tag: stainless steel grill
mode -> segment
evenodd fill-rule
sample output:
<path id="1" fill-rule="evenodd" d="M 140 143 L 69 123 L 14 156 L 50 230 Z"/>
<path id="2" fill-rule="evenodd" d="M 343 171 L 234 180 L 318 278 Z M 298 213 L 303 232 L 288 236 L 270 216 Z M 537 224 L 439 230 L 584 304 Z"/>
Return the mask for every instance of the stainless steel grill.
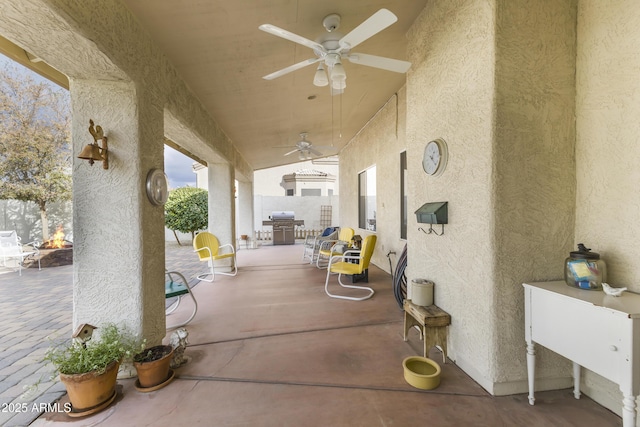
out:
<path id="1" fill-rule="evenodd" d="M 295 215 L 293 211 L 276 211 L 272 213 L 269 221 L 263 221 L 263 225 L 268 226 L 272 226 L 273 230 L 273 245 L 287 245 L 295 243 L 295 226 L 299 226 L 304 225 L 304 220 L 295 220 Z"/>

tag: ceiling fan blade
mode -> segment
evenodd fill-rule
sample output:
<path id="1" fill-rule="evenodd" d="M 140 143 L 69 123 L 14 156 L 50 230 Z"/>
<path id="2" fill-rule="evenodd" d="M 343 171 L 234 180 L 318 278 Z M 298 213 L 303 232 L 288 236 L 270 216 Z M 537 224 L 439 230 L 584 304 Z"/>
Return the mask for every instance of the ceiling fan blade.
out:
<path id="1" fill-rule="evenodd" d="M 324 154 L 310 147 L 309 149 L 308 147 L 309 152 L 310 152 L 315 155 L 317 156 L 321 156 Z"/>
<path id="2" fill-rule="evenodd" d="M 378 11 L 338 41 L 341 48 L 347 50 L 352 48 L 396 22 L 398 18 L 390 11 L 383 8 Z"/>
<path id="3" fill-rule="evenodd" d="M 292 154 L 300 150 L 296 148 L 296 149 L 290 151 L 284 154 L 284 156 L 287 156 Z"/>
<path id="4" fill-rule="evenodd" d="M 285 68 L 267 75 L 263 76 L 263 79 L 267 80 L 271 80 L 287 74 L 289 73 L 305 67 L 312 64 L 319 62 L 322 58 L 311 58 Z"/>
<path id="5" fill-rule="evenodd" d="M 351 62 L 357 64 L 373 67 L 399 73 L 406 73 L 411 66 L 410 62 L 378 56 L 358 53 L 355 53 L 342 56 L 345 57 Z"/>
<path id="6" fill-rule="evenodd" d="M 296 43 L 303 45 L 312 49 L 321 52 L 326 52 L 323 46 L 318 43 L 283 29 L 270 24 L 264 24 L 259 26 L 260 30 Z"/>

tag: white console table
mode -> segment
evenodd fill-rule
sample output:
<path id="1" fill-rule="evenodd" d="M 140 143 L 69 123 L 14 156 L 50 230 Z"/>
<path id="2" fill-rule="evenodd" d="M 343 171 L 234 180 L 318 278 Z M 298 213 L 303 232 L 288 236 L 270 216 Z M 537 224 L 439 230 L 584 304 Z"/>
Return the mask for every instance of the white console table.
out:
<path id="1" fill-rule="evenodd" d="M 529 403 L 534 405 L 535 359 L 535 342 L 573 361 L 574 395 L 577 400 L 580 396 L 580 367 L 584 367 L 618 384 L 623 395 L 622 406 L 623 427 L 635 427 L 636 417 L 635 397 L 640 393 L 640 295 L 626 292 L 620 297 L 607 296 L 602 290 L 584 290 L 570 287 L 561 281 L 524 284 L 525 298 L 525 335 L 527 346 L 527 363 L 528 369 Z"/>

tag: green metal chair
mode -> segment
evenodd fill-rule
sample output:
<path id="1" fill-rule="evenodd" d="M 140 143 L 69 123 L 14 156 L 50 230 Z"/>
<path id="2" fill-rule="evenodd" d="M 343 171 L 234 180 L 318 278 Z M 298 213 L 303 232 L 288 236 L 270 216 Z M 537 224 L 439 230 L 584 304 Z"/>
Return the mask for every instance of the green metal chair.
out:
<path id="1" fill-rule="evenodd" d="M 165 299 L 177 298 L 166 309 L 166 315 L 169 315 L 175 311 L 180 304 L 182 297 L 186 295 L 189 295 L 193 301 L 194 308 L 192 313 L 187 320 L 177 325 L 167 326 L 167 329 L 174 329 L 184 326 L 190 322 L 195 316 L 198 308 L 196 299 L 184 275 L 176 271 L 165 271 Z"/>

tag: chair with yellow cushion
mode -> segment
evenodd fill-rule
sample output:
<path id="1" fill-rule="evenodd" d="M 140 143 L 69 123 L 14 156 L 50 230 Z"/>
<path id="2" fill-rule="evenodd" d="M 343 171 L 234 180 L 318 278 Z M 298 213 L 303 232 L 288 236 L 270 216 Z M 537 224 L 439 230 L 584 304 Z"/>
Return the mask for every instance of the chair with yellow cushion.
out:
<path id="1" fill-rule="evenodd" d="M 199 280 L 210 282 L 214 281 L 216 272 L 214 267 L 215 261 L 230 259 L 232 262 L 232 272 L 224 272 L 218 271 L 217 274 L 232 276 L 237 274 L 236 254 L 234 247 L 230 244 L 220 245 L 218 238 L 214 235 L 208 232 L 200 232 L 195 237 L 193 241 L 194 252 L 198 254 L 200 261 L 209 263 L 210 272 L 197 276 Z M 213 276 L 209 280 L 207 276 Z"/>
<path id="2" fill-rule="evenodd" d="M 332 255 L 342 255 L 345 251 L 339 249 L 346 249 L 353 238 L 355 231 L 351 228 L 345 227 L 340 229 L 337 240 L 328 239 L 321 241 L 316 258 L 316 266 L 319 268 L 324 268 Z"/>
<path id="3" fill-rule="evenodd" d="M 310 235 L 306 236 L 304 245 L 303 260 L 307 258 L 310 260 L 310 264 L 314 264 L 317 257 L 318 251 L 323 240 L 336 240 L 338 236 L 339 231 L 339 227 L 326 227 L 320 236 Z"/>
<path id="4" fill-rule="evenodd" d="M 365 300 L 373 296 L 374 291 L 371 287 L 344 284 L 341 279 L 343 275 L 361 275 L 367 271 L 369 266 L 370 260 L 374 250 L 377 238 L 376 235 L 368 235 L 363 241 L 361 251 L 347 251 L 345 254 L 332 256 L 327 267 L 327 274 L 325 284 L 325 292 L 329 297 L 343 299 L 358 301 Z M 359 297 L 335 294 L 329 291 L 329 279 L 332 274 L 338 274 L 338 284 L 344 288 L 356 289 L 367 291 L 366 295 Z"/>

